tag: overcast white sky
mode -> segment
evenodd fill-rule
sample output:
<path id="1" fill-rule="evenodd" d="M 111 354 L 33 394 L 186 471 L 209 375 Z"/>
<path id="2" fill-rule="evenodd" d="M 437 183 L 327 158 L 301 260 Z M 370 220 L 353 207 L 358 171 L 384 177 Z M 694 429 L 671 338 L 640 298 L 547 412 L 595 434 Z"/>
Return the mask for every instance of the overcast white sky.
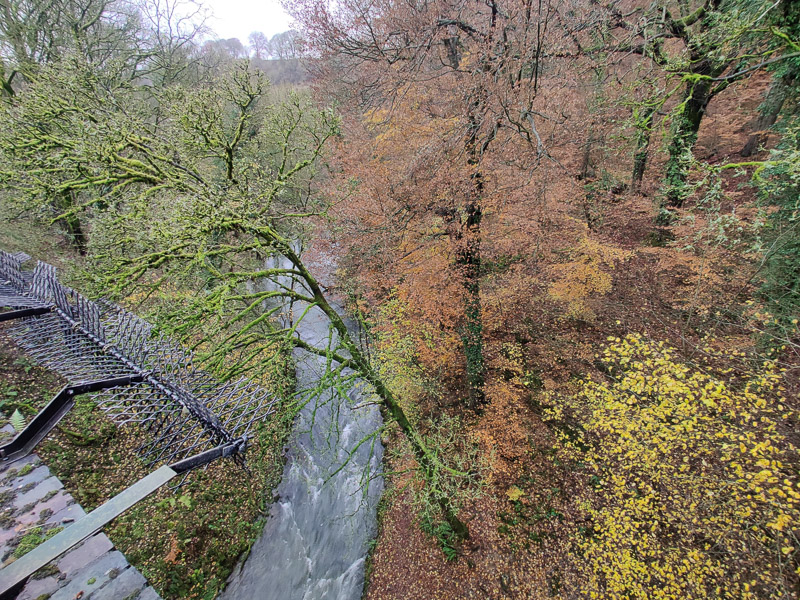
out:
<path id="1" fill-rule="evenodd" d="M 201 0 L 203 5 L 211 11 L 212 15 L 207 24 L 212 28 L 219 38 L 225 39 L 235 37 L 245 44 L 250 33 L 254 31 L 261 31 L 270 38 L 277 33 L 284 32 L 290 28 L 291 19 L 283 10 L 279 0 Z"/>

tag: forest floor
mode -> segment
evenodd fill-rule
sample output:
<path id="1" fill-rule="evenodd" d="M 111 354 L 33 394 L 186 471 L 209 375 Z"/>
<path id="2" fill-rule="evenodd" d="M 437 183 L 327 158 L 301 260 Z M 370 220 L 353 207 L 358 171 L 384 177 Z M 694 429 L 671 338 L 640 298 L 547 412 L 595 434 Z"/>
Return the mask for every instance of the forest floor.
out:
<path id="1" fill-rule="evenodd" d="M 538 366 L 533 386 L 490 400 L 479 415 L 464 413 L 469 430 L 494 451 L 491 476 L 482 499 L 464 508 L 461 515 L 469 526 L 470 538 L 461 545 L 456 561 L 448 561 L 436 539 L 423 533 L 412 511 L 408 482 L 399 477 L 390 480 L 380 518 L 380 534 L 370 562 L 366 600 L 438 600 L 560 597 L 564 581 L 570 580 L 574 557 L 570 553 L 571 537 L 580 524 L 574 500 L 584 485 L 555 455 L 557 442 L 553 431 L 543 422 L 539 400 L 543 393 L 571 395 L 583 377 L 599 374 L 596 358 L 609 337 L 622 337 L 629 332 L 638 332 L 681 349 L 690 360 L 697 345 L 699 332 L 713 330 L 732 348 L 752 346 L 753 335 L 726 324 L 714 309 L 738 304 L 735 297 L 743 282 L 737 275 L 721 279 L 709 270 L 715 281 L 699 275 L 701 260 L 670 247 L 647 246 L 647 237 L 652 230 L 652 200 L 643 197 L 621 198 L 605 212 L 609 231 L 625 231 L 624 238 L 610 241 L 635 250 L 623 268 L 615 270 L 613 291 L 592 305 L 597 318 L 590 322 L 549 320 L 544 312 L 537 315 L 537 327 L 526 336 L 525 364 Z M 387 471 L 401 471 L 403 464 L 387 464 Z"/>
<path id="2" fill-rule="evenodd" d="M 451 398 L 446 406 L 431 404 L 420 409 L 432 415 L 445 409 L 459 414 L 468 432 L 478 440 L 491 465 L 479 500 L 468 502 L 460 514 L 470 529 L 470 538 L 454 548 L 454 560 L 449 561 L 440 541 L 423 531 L 413 509 L 413 480 L 407 475 L 390 476 L 380 510 L 380 533 L 369 559 L 365 600 L 452 600 L 464 598 L 548 598 L 569 595 L 575 569 L 574 535 L 582 526 L 579 499 L 588 484 L 559 458 L 557 436 L 543 418 L 544 398 L 572 395 L 586 376 L 602 376 L 598 357 L 608 342 L 634 332 L 676 348 L 688 364 L 699 356 L 702 336 L 711 335 L 725 348 L 757 350 L 757 329 L 753 326 L 756 264 L 746 250 L 752 226 L 759 217 L 748 173 L 727 172 L 723 178 L 724 201 L 710 207 L 691 202 L 677 213 L 668 233 L 653 226 L 664 153 L 653 159 L 642 195 L 633 195 L 615 185 L 626 173 L 610 174 L 611 183 L 577 182 L 565 173 L 549 184 L 557 191 L 595 184 L 594 217 L 586 227 L 595 243 L 614 252 L 610 290 L 587 296 L 578 317 L 569 317 L 548 292 L 554 272 L 538 263 L 516 265 L 528 287 L 505 306 L 502 285 L 484 288 L 487 304 L 513 313 L 500 329 L 486 329 L 488 402 L 477 413 L 461 408 Z M 249 547 L 264 513 L 264 490 L 272 489 L 283 471 L 281 450 L 290 425 L 283 421 L 263 433 L 262 455 L 250 467 L 263 475 L 258 482 L 221 464 L 194 475 L 177 494 L 164 489 L 109 526 L 107 534 L 166 598 L 213 598 L 240 554 Z M 88 511 L 145 474 L 145 469 L 132 455 L 139 438 L 125 430 L 117 430 L 85 397 L 41 447 L 42 458 Z M 715 164 L 737 160 L 750 116 L 766 84 L 755 80 L 745 98 L 726 101 L 748 106 L 711 105 L 694 153 Z M 18 406 L 30 416 L 58 383 L 57 378 L 37 371 L 0 332 L 0 397 L 5 415 Z M 0 248 L 56 262 L 65 249 L 40 233 L 0 231 Z M 565 198 L 557 209 L 574 222 L 583 222 L 587 213 L 579 198 Z M 409 465 L 409 456 L 389 455 L 384 470 L 402 473 Z M 735 213 L 742 230 L 727 228 L 717 217 Z M 797 399 L 797 372 L 786 375 L 790 398 Z M 503 354 L 508 347 L 517 352 L 513 361 Z M 800 365 L 797 355 L 785 359 L 786 364 Z M 565 245 L 575 247 L 576 239 L 565 239 Z M 389 431 L 388 448 L 396 445 Z M 38 383 L 26 387 L 29 375 Z"/>
<path id="3" fill-rule="evenodd" d="M 643 195 L 608 190 L 599 200 L 600 219 L 593 225 L 593 239 L 624 252 L 624 258 L 611 270 L 612 290 L 589 299 L 586 319 L 561 318 L 546 295 L 547 282 L 531 291 L 510 332 L 488 332 L 486 337 L 520 345 L 524 385 L 511 386 L 507 370 L 490 368 L 487 389 L 506 391 L 489 396 L 487 404 L 477 413 L 461 409 L 468 431 L 483 441 L 483 447 L 494 455 L 482 499 L 466 506 L 460 514 L 469 526 L 470 537 L 459 548 L 456 560 L 448 560 L 438 540 L 422 531 L 413 509 L 408 479 L 402 476 L 390 477 L 380 515 L 380 533 L 369 563 L 365 600 L 434 600 L 569 597 L 575 569 L 574 535 L 582 526 L 576 500 L 587 485 L 558 460 L 556 433 L 542 420 L 541 398 L 574 394 L 586 376 L 602 377 L 598 357 L 609 340 L 634 332 L 676 348 L 689 365 L 699 356 L 702 336 L 712 335 L 723 348 L 757 350 L 758 336 L 752 318 L 757 266 L 742 249 L 749 243 L 747 228 L 757 220 L 756 196 L 748 173 L 730 171 L 724 175 L 725 204 L 713 210 L 736 214 L 744 228 L 738 233 L 713 228 L 713 212 L 691 202 L 679 211 L 665 238 L 653 227 L 659 183 L 655 177 L 646 182 Z M 725 121 L 735 107 L 712 105 L 695 152 L 716 163 L 736 162 L 746 133 L 747 118 Z M 402 471 L 409 457 L 397 457 L 385 467 L 387 471 Z M 788 372 L 785 381 L 796 399 L 798 373 Z M 763 82 L 755 81 L 747 95 L 751 100 L 763 92 Z M 659 174 L 664 164 L 656 159 L 649 172 Z M 563 209 L 581 219 L 577 205 Z M 786 364 L 800 364 L 797 356 L 786 356 Z"/>

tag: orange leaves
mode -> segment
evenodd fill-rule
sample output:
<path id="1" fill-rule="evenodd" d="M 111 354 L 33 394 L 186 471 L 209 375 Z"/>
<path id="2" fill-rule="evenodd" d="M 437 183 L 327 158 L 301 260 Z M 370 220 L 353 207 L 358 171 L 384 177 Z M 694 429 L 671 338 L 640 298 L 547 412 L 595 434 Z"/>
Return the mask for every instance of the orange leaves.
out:
<path id="1" fill-rule="evenodd" d="M 584 235 L 573 250 L 568 262 L 555 265 L 551 268 L 557 278 L 549 287 L 548 294 L 555 300 L 566 304 L 565 318 L 593 321 L 596 315 L 590 306 L 591 298 L 605 295 L 612 290 L 612 277 L 609 271 L 613 270 L 616 262 L 626 260 L 631 254 L 618 248 L 600 243 Z"/>
<path id="2" fill-rule="evenodd" d="M 491 371 L 498 374 L 487 382 L 487 398 L 494 402 L 509 402 L 519 397 L 524 388 L 522 383 L 525 373 L 522 347 L 518 344 L 509 342 L 505 343 L 494 342 L 488 345 L 487 352 L 488 357 L 487 365 Z"/>
<path id="3" fill-rule="evenodd" d="M 164 558 L 164 562 L 171 564 L 176 564 L 178 561 L 178 556 L 182 551 L 178 546 L 178 540 L 177 535 L 173 534 L 170 540 L 170 549 L 168 553 Z"/>
<path id="4" fill-rule="evenodd" d="M 408 84 L 401 95 L 390 109 L 381 107 L 368 110 L 364 117 L 364 125 L 374 135 L 373 154 L 375 162 L 381 162 L 394 157 L 398 149 L 398 145 L 415 146 L 421 141 L 428 143 L 433 140 L 445 140 L 453 137 L 456 133 L 459 121 L 455 118 L 438 116 L 430 98 L 425 96 L 432 90 L 426 90 L 422 87 Z"/>
<path id="5" fill-rule="evenodd" d="M 439 396 L 442 380 L 458 369 L 454 369 L 454 357 L 461 343 L 452 329 L 440 327 L 435 323 L 422 317 L 404 293 L 395 291 L 390 299 L 382 305 L 374 322 L 374 330 L 377 334 L 377 346 L 381 375 L 392 390 L 402 401 L 411 404 L 410 408 L 427 396 L 431 398 Z"/>

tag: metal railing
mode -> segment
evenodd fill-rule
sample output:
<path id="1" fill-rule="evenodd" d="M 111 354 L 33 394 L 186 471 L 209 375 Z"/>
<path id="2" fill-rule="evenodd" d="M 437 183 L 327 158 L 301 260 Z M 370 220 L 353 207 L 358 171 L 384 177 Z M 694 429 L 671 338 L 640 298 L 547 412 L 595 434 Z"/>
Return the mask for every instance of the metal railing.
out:
<path id="1" fill-rule="evenodd" d="M 10 254 L 0 251 L 0 309 L 0 321 L 14 320 L 9 333 L 24 351 L 36 362 L 62 375 L 69 384 L 28 425 L 15 439 L 0 448 L 0 459 L 9 460 L 28 453 L 72 406 L 75 394 L 93 392 L 98 405 L 119 424 L 137 423 L 145 432 L 144 441 L 137 450 L 148 466 L 173 463 L 214 448 L 229 448 L 228 454 L 243 467 L 245 448 L 253 427 L 274 412 L 276 400 L 268 391 L 244 379 L 222 382 L 197 367 L 193 354 L 167 337 L 156 335 L 148 322 L 110 302 L 90 300 L 59 282 L 54 267 L 40 261 L 32 272 L 23 270 L 22 265 L 29 257 L 23 254 Z"/>
<path id="2" fill-rule="evenodd" d="M 29 454 L 72 407 L 78 394 L 94 393 L 95 402 L 119 424 L 136 423 L 144 429 L 144 441 L 137 450 L 148 466 L 162 465 L 63 531 L 0 571 L 0 600 L 11 599 L 33 573 L 100 529 L 101 527 L 169 481 L 221 458 L 231 458 L 244 468 L 244 453 L 253 427 L 275 411 L 276 399 L 267 391 L 245 379 L 221 383 L 195 366 L 193 354 L 165 336 L 154 335 L 151 324 L 110 302 L 90 300 L 60 282 L 53 266 L 39 261 L 32 272 L 21 267 L 30 257 L 24 254 L 10 254 L 0 251 L 0 321 L 14 321 L 9 332 L 22 349 L 36 362 L 62 375 L 69 382 L 12 440 L 0 447 L 0 460 L 9 462 Z"/>

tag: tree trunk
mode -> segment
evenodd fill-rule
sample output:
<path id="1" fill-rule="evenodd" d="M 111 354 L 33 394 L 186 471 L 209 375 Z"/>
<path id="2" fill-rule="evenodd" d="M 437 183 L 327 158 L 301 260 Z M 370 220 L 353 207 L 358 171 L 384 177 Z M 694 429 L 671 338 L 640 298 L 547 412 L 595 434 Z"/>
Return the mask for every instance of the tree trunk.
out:
<path id="1" fill-rule="evenodd" d="M 464 321 L 460 335 L 466 362 L 466 375 L 469 395 L 468 406 L 472 409 L 478 409 L 485 401 L 485 365 L 483 353 L 483 334 L 482 311 L 480 296 L 482 199 L 484 191 L 484 180 L 480 169 L 481 147 L 478 140 L 481 118 L 486 101 L 486 90 L 481 89 L 472 104 L 469 121 L 470 125 L 465 147 L 468 157 L 468 164 L 474 168 L 471 178 L 474 191 L 472 197 L 467 199 L 459 215 L 459 227 L 454 230 L 456 250 L 456 264 L 463 278 L 464 294 Z M 493 138 L 494 133 L 482 142 L 484 150 Z"/>
<path id="2" fill-rule="evenodd" d="M 633 158 L 633 168 L 631 182 L 631 189 L 633 193 L 640 194 L 643 177 L 646 167 L 648 158 L 652 127 L 652 119 L 655 112 L 655 106 L 646 106 L 643 110 L 640 119 L 636 124 L 636 147 Z"/>
<path id="3" fill-rule="evenodd" d="M 74 249 L 78 251 L 80 255 L 86 255 L 86 248 L 85 239 L 81 223 L 77 216 L 71 215 L 60 220 L 64 228 L 70 242 Z"/>
<path id="4" fill-rule="evenodd" d="M 461 242 L 457 257 L 457 264 L 461 268 L 464 281 L 465 296 L 464 301 L 464 323 L 461 336 L 466 362 L 467 383 L 469 390 L 469 408 L 476 409 L 485 402 L 484 386 L 485 382 L 485 366 L 483 354 L 483 336 L 482 313 L 480 297 L 480 274 L 481 266 L 480 243 L 480 227 L 482 216 L 482 208 L 476 203 L 470 203 L 466 208 L 466 214 Z"/>
<path id="5" fill-rule="evenodd" d="M 712 96 L 712 81 L 703 79 L 695 82 L 687 82 L 687 88 L 683 98 L 683 108 L 676 118 L 673 125 L 672 138 L 669 148 L 669 157 L 666 167 L 666 206 L 673 208 L 678 208 L 682 206 L 689 192 L 686 182 L 688 171 L 692 161 L 692 151 L 697 139 L 699 128 L 707 106 Z M 702 66 L 693 72 L 703 74 L 711 70 Z"/>
<path id="6" fill-rule="evenodd" d="M 669 148 L 669 158 L 666 166 L 665 185 L 665 199 L 664 208 L 680 208 L 689 194 L 689 190 L 686 181 L 693 158 L 692 151 L 697 140 L 699 128 L 709 102 L 713 97 L 727 86 L 727 82 L 716 84 L 713 79 L 724 73 L 730 62 L 715 62 L 709 51 L 690 44 L 690 58 L 692 66 L 691 74 L 700 77 L 687 79 L 682 101 L 673 123 L 671 142 Z"/>
<path id="7" fill-rule="evenodd" d="M 773 80 L 763 102 L 759 108 L 759 114 L 753 124 L 751 134 L 740 153 L 741 157 L 748 157 L 756 153 L 766 140 L 766 131 L 774 125 L 795 81 L 795 72 L 790 72 Z"/>
<path id="8" fill-rule="evenodd" d="M 82 255 L 86 255 L 86 241 L 81 222 L 78 216 L 73 212 L 69 212 L 75 204 L 75 202 L 71 192 L 67 192 L 62 195 L 58 208 L 66 214 L 58 220 L 63 228 L 70 243 L 73 247 L 76 250 Z"/>
<path id="9" fill-rule="evenodd" d="M 581 180 L 585 180 L 591 177 L 594 177 L 594 169 L 591 158 L 591 153 L 596 142 L 595 135 L 594 123 L 592 123 L 589 128 L 587 140 L 584 145 L 583 150 L 581 166 L 578 178 Z"/>
<path id="10" fill-rule="evenodd" d="M 17 71 L 12 70 L 11 74 L 6 78 L 6 68 L 1 59 L 0 61 L 0 97 L 6 96 L 10 98 L 15 96 L 15 91 L 12 86 L 12 81 Z"/>
<path id="11" fill-rule="evenodd" d="M 392 417 L 396 421 L 410 443 L 416 459 L 423 473 L 433 498 L 441 510 L 444 518 L 458 537 L 463 540 L 469 537 L 468 528 L 458 517 L 449 497 L 435 485 L 442 466 L 434 452 L 430 451 L 398 401 L 384 384 L 358 346 L 352 339 L 345 323 L 335 309 L 329 304 L 316 280 L 289 244 L 271 231 L 267 239 L 274 239 L 279 250 L 295 267 L 312 293 L 315 302 L 326 315 L 337 332 L 342 343 L 347 350 L 359 374 L 374 387 L 376 393 Z"/>

